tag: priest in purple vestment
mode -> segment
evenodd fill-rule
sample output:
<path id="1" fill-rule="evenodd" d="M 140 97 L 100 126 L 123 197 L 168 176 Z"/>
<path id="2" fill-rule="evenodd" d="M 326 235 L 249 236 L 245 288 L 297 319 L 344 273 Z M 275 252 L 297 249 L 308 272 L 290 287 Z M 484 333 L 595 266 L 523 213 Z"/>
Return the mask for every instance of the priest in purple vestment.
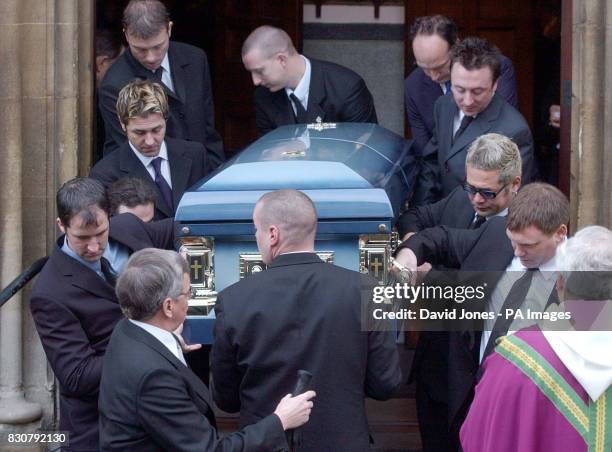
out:
<path id="1" fill-rule="evenodd" d="M 465 452 L 591 451 L 610 452 L 612 446 L 612 231 L 599 226 L 590 226 L 580 231 L 568 241 L 562 255 L 562 271 L 558 276 L 557 289 L 563 303 L 549 310 L 549 320 L 500 339 L 495 350 L 483 364 L 484 373 L 476 389 L 475 397 L 460 433 L 462 447 Z"/>

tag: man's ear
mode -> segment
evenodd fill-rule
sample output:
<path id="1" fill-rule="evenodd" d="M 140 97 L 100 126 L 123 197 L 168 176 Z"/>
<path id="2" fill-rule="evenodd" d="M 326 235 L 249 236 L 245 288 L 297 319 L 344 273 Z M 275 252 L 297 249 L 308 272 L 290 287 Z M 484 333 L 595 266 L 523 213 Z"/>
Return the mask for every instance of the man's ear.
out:
<path id="1" fill-rule="evenodd" d="M 170 21 L 168 23 L 168 35 L 170 38 L 171 34 L 173 23 L 174 22 Z"/>
<path id="2" fill-rule="evenodd" d="M 127 131 L 126 127 L 123 123 L 120 117 L 118 115 L 120 125 L 121 125 L 122 130 L 126 133 L 127 133 Z"/>
<path id="3" fill-rule="evenodd" d="M 173 312 L 173 303 L 172 299 L 169 297 L 162 301 L 161 310 L 165 318 L 172 318 Z"/>
<path id="4" fill-rule="evenodd" d="M 270 225 L 268 230 L 270 246 L 275 246 L 279 243 L 280 237 L 280 231 L 277 226 L 273 225 Z"/>
<path id="5" fill-rule="evenodd" d="M 512 182 L 511 183 L 511 191 L 515 194 L 517 193 L 520 188 L 521 184 L 521 176 L 516 176 Z"/>
<path id="6" fill-rule="evenodd" d="M 57 217 L 56 220 L 57 225 L 60 230 L 63 234 L 66 234 L 66 229 L 59 217 Z"/>
<path id="7" fill-rule="evenodd" d="M 567 236 L 568 230 L 566 225 L 565 224 L 561 224 L 558 229 L 555 233 L 557 240 L 558 238 L 559 243 Z"/>
<path id="8" fill-rule="evenodd" d="M 276 56 L 276 57 L 283 68 L 286 68 L 288 63 L 288 55 L 284 52 L 279 52 Z"/>

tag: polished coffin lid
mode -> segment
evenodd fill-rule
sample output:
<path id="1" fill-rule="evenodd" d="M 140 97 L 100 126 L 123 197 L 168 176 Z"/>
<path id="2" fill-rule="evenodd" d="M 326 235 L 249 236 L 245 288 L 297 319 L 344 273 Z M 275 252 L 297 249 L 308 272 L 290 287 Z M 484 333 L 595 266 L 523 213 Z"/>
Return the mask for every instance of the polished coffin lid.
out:
<path id="1" fill-rule="evenodd" d="M 402 204 L 412 190 L 418 170 L 410 141 L 374 124 L 354 123 L 339 123 L 333 128 L 317 130 L 304 125 L 289 125 L 278 128 L 258 140 L 184 194 L 178 207 L 175 219 L 182 223 L 250 222 L 254 204 L 264 192 L 283 188 L 293 188 L 305 191 L 316 204 L 319 221 L 339 219 L 390 219 L 397 215 Z"/>

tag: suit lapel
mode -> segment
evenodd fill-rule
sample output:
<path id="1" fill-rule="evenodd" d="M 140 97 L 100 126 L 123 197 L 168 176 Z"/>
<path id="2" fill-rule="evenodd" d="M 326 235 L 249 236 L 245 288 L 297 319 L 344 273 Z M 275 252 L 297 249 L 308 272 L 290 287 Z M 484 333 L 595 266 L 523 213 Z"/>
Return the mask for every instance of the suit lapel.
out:
<path id="1" fill-rule="evenodd" d="M 134 153 L 127 141 L 120 150 L 120 171 L 126 175 L 132 176 L 150 182 L 156 193 L 155 207 L 167 217 L 173 217 L 173 211 L 165 202 L 157 185 L 146 168 Z"/>
<path id="2" fill-rule="evenodd" d="M 126 51 L 127 55 L 127 59 L 131 67 L 136 78 L 144 79 L 156 82 L 158 81 L 153 78 L 154 74 L 149 70 L 142 66 L 133 56 L 128 48 Z M 176 100 L 182 103 L 181 99 L 164 84 L 160 82 L 161 86 L 162 85 L 167 96 Z M 177 83 L 175 77 L 173 73 L 171 73 L 171 76 L 175 85 L 175 90 Z M 171 68 L 171 72 L 175 72 L 172 66 L 172 60 L 170 60 L 170 53 L 169 56 L 170 63 Z M 170 42 L 170 48 L 172 48 L 172 42 Z"/>
<path id="3" fill-rule="evenodd" d="M 181 197 L 187 187 L 189 176 L 191 173 L 192 160 L 188 158 L 184 155 L 184 150 L 179 150 L 170 139 L 166 140 L 172 185 L 172 193 L 174 206 L 178 206 Z"/>
<path id="4" fill-rule="evenodd" d="M 60 243 L 63 245 L 64 235 L 58 241 L 58 246 L 55 250 L 51 258 L 61 274 L 70 281 L 70 284 L 99 297 L 116 303 L 118 302 L 113 287 L 104 280 L 95 272 L 68 255 L 61 250 Z"/>
<path id="5" fill-rule="evenodd" d="M 177 51 L 172 42 L 170 42 L 168 53 L 168 55 L 171 71 L 172 80 L 177 99 L 184 103 L 186 99 L 186 87 L 189 77 L 188 70 L 190 65 L 190 61 L 181 59 L 182 55 Z"/>
<path id="6" fill-rule="evenodd" d="M 288 98 L 284 89 L 272 94 L 272 100 L 273 106 L 272 111 L 274 112 L 275 118 L 274 122 L 279 125 L 295 124 L 296 122 L 294 114 L 292 108 L 291 103 Z"/>
<path id="7" fill-rule="evenodd" d="M 442 101 L 442 109 L 440 117 L 441 121 L 441 125 L 438 128 L 439 135 L 438 139 L 439 143 L 439 149 L 448 149 L 449 151 L 444 156 L 444 161 L 448 160 L 450 151 L 452 153 L 452 142 L 454 118 L 458 110 L 457 106 L 452 98 L 448 99 L 444 98 Z"/>
<path id="8" fill-rule="evenodd" d="M 322 105 L 326 97 L 326 93 L 320 68 L 316 60 L 310 60 L 311 68 L 311 76 L 308 95 L 307 116 L 308 123 L 314 123 L 319 117 L 324 123 L 326 119 L 326 114 Z"/>
<path id="9" fill-rule="evenodd" d="M 501 106 L 500 102 L 502 99 L 495 93 L 488 107 L 480 113 L 477 116 L 469 125 L 452 146 L 450 151 L 446 159 L 447 160 L 462 150 L 478 137 L 489 132 L 494 121 L 496 121 L 501 111 Z"/>
<path id="10" fill-rule="evenodd" d="M 127 334 L 134 339 L 143 343 L 164 357 L 181 375 L 187 379 L 194 392 L 205 404 L 198 403 L 204 413 L 212 409 L 213 404 L 211 399 L 209 390 L 201 380 L 184 364 L 159 341 L 145 330 L 125 319 L 124 323 Z"/>

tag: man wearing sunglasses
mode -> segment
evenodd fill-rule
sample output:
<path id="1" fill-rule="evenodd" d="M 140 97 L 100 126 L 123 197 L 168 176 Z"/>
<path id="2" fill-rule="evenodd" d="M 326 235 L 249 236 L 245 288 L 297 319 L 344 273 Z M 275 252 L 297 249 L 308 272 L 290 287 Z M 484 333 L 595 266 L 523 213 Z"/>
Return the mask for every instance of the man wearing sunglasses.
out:
<path id="1" fill-rule="evenodd" d="M 521 186 L 521 156 L 518 148 L 512 140 L 500 134 L 490 133 L 477 138 L 469 147 L 466 159 L 466 179 L 463 185 L 457 187 L 447 196 L 438 202 L 411 208 L 399 217 L 397 227 L 400 237 L 405 240 L 418 231 L 435 226 L 446 226 L 456 228 L 476 228 L 482 225 L 486 219 L 498 215 L 506 215 L 508 204 Z"/>
<path id="2" fill-rule="evenodd" d="M 503 135 L 492 133 L 481 136 L 473 142 L 468 151 L 466 161 L 466 180 L 463 186 L 456 187 L 448 196 L 435 203 L 411 208 L 399 218 L 397 225 L 400 236 L 405 240 L 424 229 L 439 226 L 466 229 L 475 229 L 481 227 L 488 218 L 506 215 L 510 201 L 514 198 L 521 184 L 521 158 L 519 150 L 515 143 Z M 419 336 L 409 378 L 416 383 L 416 402 L 421 438 L 424 451 L 447 450 L 451 448 L 448 432 L 448 359 L 449 333 L 444 331 L 422 331 Z M 435 271 L 430 273 L 425 281 L 428 284 L 435 284 L 440 272 Z M 438 264 L 435 270 L 444 270 Z"/>
<path id="3" fill-rule="evenodd" d="M 460 279 L 462 286 L 483 287 L 484 295 L 480 303 L 475 303 L 484 313 L 493 312 L 494 316 L 480 324 L 465 325 L 453 320 L 444 326 L 455 329 L 448 334 L 448 363 L 447 382 L 440 390 L 447 389 L 449 430 L 450 448 L 459 450 L 458 433 L 471 402 L 481 363 L 492 352 L 497 337 L 518 329 L 516 325 L 520 320 L 509 318 L 510 322 L 504 322 L 503 316 L 507 309 L 542 311 L 558 300 L 554 288 L 555 272 L 559 269 L 556 260 L 557 250 L 565 242 L 569 219 L 569 203 L 565 195 L 552 185 L 541 183 L 532 183 L 524 186 L 509 202 L 507 216 L 490 218 L 484 225 L 474 230 L 449 228 L 444 226 L 425 229 L 401 244 L 395 257 L 400 264 L 412 271 L 425 262 L 429 262 L 433 265 L 461 270 Z"/>

